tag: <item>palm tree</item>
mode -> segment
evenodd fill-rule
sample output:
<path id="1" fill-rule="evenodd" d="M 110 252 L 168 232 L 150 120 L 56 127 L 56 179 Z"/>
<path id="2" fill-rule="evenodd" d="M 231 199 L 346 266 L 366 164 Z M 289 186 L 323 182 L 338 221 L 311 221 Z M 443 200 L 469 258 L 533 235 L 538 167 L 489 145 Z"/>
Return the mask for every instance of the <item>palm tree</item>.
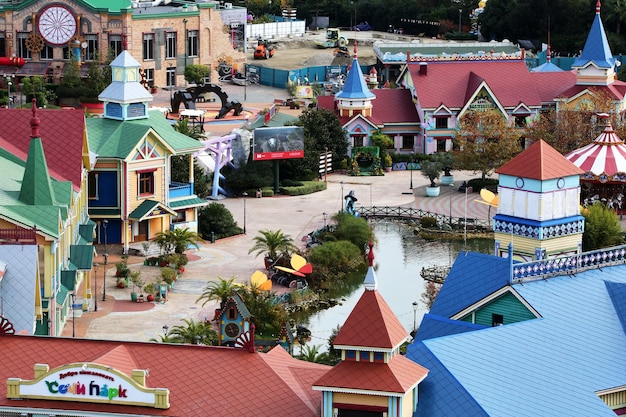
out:
<path id="1" fill-rule="evenodd" d="M 294 252 L 298 250 L 297 246 L 293 242 L 291 236 L 284 234 L 280 229 L 275 231 L 265 230 L 259 231 L 260 235 L 253 238 L 255 243 L 248 253 L 256 252 L 255 256 L 265 253 L 265 256 L 273 260 L 277 259 L 280 252 L 288 256 L 290 252 Z"/>
<path id="2" fill-rule="evenodd" d="M 205 306 L 209 301 L 220 300 L 220 309 L 223 309 L 226 302 L 231 295 L 235 292 L 237 288 L 234 282 L 235 278 L 234 276 L 229 279 L 225 279 L 221 277 L 218 277 L 218 281 L 209 281 L 196 301 L 204 300 L 201 306 Z"/>
<path id="3" fill-rule="evenodd" d="M 213 345 L 217 342 L 217 334 L 213 329 L 210 323 L 200 322 L 195 322 L 191 319 L 183 319 L 185 325 L 174 326 L 167 335 L 173 343 Z"/>
<path id="4" fill-rule="evenodd" d="M 320 346 L 316 345 L 310 346 L 307 345 L 302 349 L 300 355 L 297 356 L 297 358 L 305 361 L 319 363 L 323 363 L 327 364 L 329 361 L 328 353 L 324 352 L 319 352 Z"/>
<path id="5" fill-rule="evenodd" d="M 197 140 L 203 137 L 202 131 L 199 126 L 190 126 L 188 119 L 183 119 L 176 122 L 173 126 L 174 130 L 178 131 L 180 133 L 195 139 Z"/>
<path id="6" fill-rule="evenodd" d="M 197 242 L 199 238 L 198 234 L 187 228 L 175 228 L 175 229 L 157 233 L 155 241 L 164 253 L 169 253 L 173 252 L 181 255 L 190 245 L 200 248 Z"/>

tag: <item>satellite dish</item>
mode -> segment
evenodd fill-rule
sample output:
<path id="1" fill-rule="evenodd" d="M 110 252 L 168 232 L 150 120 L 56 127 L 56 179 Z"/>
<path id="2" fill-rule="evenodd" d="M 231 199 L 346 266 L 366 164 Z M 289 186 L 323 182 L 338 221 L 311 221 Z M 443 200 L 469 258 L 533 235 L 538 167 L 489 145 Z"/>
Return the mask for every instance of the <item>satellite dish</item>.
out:
<path id="1" fill-rule="evenodd" d="M 82 48 L 85 49 L 88 47 L 88 43 L 86 42 L 82 42 L 81 45 Z"/>

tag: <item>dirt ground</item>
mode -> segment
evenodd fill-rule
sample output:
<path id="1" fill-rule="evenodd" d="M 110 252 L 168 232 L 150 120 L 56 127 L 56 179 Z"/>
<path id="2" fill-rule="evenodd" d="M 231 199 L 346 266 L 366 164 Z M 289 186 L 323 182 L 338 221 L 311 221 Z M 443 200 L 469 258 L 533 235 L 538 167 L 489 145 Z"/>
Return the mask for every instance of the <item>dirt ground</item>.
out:
<path id="1" fill-rule="evenodd" d="M 323 35 L 318 33 L 306 33 L 304 37 L 292 38 L 281 38 L 272 40 L 276 50 L 274 56 L 269 59 L 254 59 L 253 53 L 256 42 L 249 39 L 248 63 L 261 66 L 287 70 L 293 70 L 311 66 L 351 65 L 352 57 L 335 57 L 333 53 L 335 48 L 321 49 L 315 45 L 315 40 L 323 39 Z M 357 53 L 360 65 L 372 65 L 376 63 L 376 57 L 372 47 L 373 43 L 373 39 L 366 39 L 364 40 L 359 37 L 357 47 Z M 346 33 L 349 39 L 348 51 L 352 56 L 353 52 L 354 39 L 350 39 L 350 33 Z"/>

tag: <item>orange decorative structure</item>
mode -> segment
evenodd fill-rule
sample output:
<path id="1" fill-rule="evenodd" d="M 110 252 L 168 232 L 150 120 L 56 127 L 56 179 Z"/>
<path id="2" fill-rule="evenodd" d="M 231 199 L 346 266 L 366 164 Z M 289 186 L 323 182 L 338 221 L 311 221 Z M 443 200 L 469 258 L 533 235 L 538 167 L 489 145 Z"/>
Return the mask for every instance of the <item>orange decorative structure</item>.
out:
<path id="1" fill-rule="evenodd" d="M 263 291 L 267 291 L 271 290 L 272 286 L 272 281 L 267 278 L 266 274 L 260 271 L 255 271 L 251 278 L 251 283 L 252 287 L 256 287 L 259 290 Z"/>

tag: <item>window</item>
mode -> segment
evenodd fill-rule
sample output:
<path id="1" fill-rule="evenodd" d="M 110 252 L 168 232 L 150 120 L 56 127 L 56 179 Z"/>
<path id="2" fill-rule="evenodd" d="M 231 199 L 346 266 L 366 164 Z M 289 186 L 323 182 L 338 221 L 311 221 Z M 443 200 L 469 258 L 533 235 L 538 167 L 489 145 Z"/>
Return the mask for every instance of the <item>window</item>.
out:
<path id="1" fill-rule="evenodd" d="M 353 146 L 356 147 L 363 147 L 364 145 L 364 135 L 354 135 L 352 136 L 353 140 Z"/>
<path id="2" fill-rule="evenodd" d="M 152 68 L 148 68 L 144 70 L 145 78 L 145 79 L 149 86 L 154 86 L 154 69 Z"/>
<path id="3" fill-rule="evenodd" d="M 185 222 L 186 220 L 186 210 L 176 211 L 176 216 L 173 216 L 171 219 L 172 223 L 178 223 Z"/>
<path id="4" fill-rule="evenodd" d="M 230 308 L 228 311 L 228 317 L 231 321 L 232 320 L 236 318 L 236 312 L 235 308 Z"/>
<path id="5" fill-rule="evenodd" d="M 176 70 L 174 67 L 170 67 L 166 69 L 166 86 L 175 86 L 176 84 Z"/>
<path id="6" fill-rule="evenodd" d="M 112 34 L 110 35 L 109 36 L 109 47 L 112 52 L 114 56 L 118 56 L 122 51 L 122 35 L 120 34 Z"/>
<path id="7" fill-rule="evenodd" d="M 346 350 L 345 353 L 345 358 L 348 360 L 354 360 L 356 357 L 356 351 L 352 350 Z"/>
<path id="8" fill-rule="evenodd" d="M 91 199 L 98 199 L 98 180 L 99 174 L 96 172 L 90 172 L 88 178 L 88 198 Z"/>
<path id="9" fill-rule="evenodd" d="M 155 37 L 154 33 L 143 33 L 143 60 L 154 60 L 154 53 Z"/>
<path id="10" fill-rule="evenodd" d="M 98 40 L 98 34 L 88 34 L 85 36 L 87 47 L 85 51 L 85 55 L 84 60 L 87 61 L 97 61 L 98 59 L 97 55 L 99 47 Z"/>
<path id="11" fill-rule="evenodd" d="M 359 354 L 359 360 L 362 361 L 369 361 L 370 359 L 370 355 L 368 351 L 360 351 Z"/>
<path id="12" fill-rule="evenodd" d="M 31 53 L 26 46 L 26 40 L 30 34 L 30 32 L 18 32 L 16 41 L 17 51 L 16 50 L 17 56 L 26 59 L 31 59 Z"/>
<path id="13" fill-rule="evenodd" d="M 437 129 L 447 129 L 448 127 L 448 117 L 436 117 L 435 120 Z"/>
<path id="14" fill-rule="evenodd" d="M 503 315 L 497 314 L 492 314 L 492 327 L 500 326 L 504 324 L 504 320 Z"/>
<path id="15" fill-rule="evenodd" d="M 6 57 L 7 55 L 6 50 L 7 52 L 6 38 L 6 34 L 4 31 L 0 31 L 0 56 Z"/>
<path id="16" fill-rule="evenodd" d="M 166 47 L 165 49 L 166 59 L 171 59 L 176 58 L 177 50 L 176 52 L 177 33 L 175 32 L 166 32 Z"/>
<path id="17" fill-rule="evenodd" d="M 43 49 L 40 52 L 40 59 L 43 60 L 52 60 L 53 58 L 53 49 L 52 47 L 48 45 L 44 45 Z"/>
<path id="18" fill-rule="evenodd" d="M 405 150 L 412 150 L 414 149 L 415 137 L 412 135 L 403 135 L 402 138 L 402 149 Z"/>
<path id="19" fill-rule="evenodd" d="M 515 116 L 515 127 L 522 128 L 526 127 L 526 115 L 522 116 Z"/>
<path id="20" fill-rule="evenodd" d="M 199 32 L 196 30 L 189 30 L 187 38 L 187 52 L 188 56 L 195 57 L 199 55 Z"/>
<path id="21" fill-rule="evenodd" d="M 139 195 L 154 195 L 154 171 L 149 172 L 145 172 L 139 173 Z"/>
<path id="22" fill-rule="evenodd" d="M 436 142 L 437 146 L 437 152 L 446 152 L 446 143 L 448 138 L 437 138 Z"/>

